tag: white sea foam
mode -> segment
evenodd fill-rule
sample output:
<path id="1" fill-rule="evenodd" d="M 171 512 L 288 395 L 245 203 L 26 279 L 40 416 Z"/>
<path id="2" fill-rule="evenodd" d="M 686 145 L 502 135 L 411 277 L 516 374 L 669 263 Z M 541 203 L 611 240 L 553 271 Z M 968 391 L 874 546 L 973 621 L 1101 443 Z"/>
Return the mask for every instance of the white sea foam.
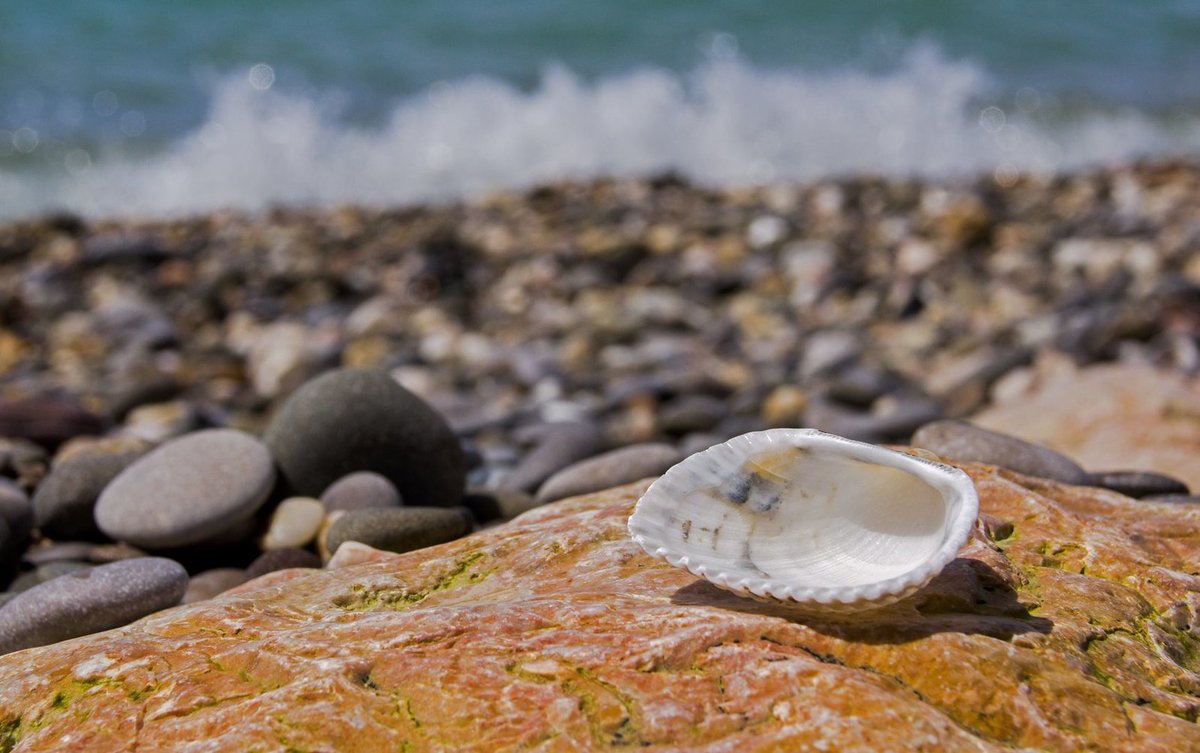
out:
<path id="1" fill-rule="evenodd" d="M 61 207 L 91 215 L 170 215 L 227 207 L 251 209 L 273 204 L 390 203 L 454 198 L 500 187 L 521 187 L 552 179 L 639 175 L 672 169 L 708 185 L 748 184 L 861 172 L 926 176 L 1021 170 L 1052 171 L 1126 158 L 1200 152 L 1200 116 L 1166 122 L 1135 110 L 1091 111 L 1057 119 L 1055 126 L 1014 106 L 1007 112 L 988 105 L 990 84 L 985 72 L 970 62 L 948 60 L 933 48 L 916 48 L 893 71 L 767 71 L 736 59 L 714 59 L 684 76 L 661 70 L 640 70 L 588 81 L 561 67 L 550 67 L 530 92 L 492 78 L 476 77 L 437 85 L 422 94 L 399 102 L 381 126 L 355 126 L 323 110 L 317 99 L 253 87 L 242 74 L 217 84 L 206 122 L 156 154 L 137 158 L 74 154 L 56 174 L 0 173 L 0 214 L 15 215 Z M 1035 104 L 1038 96 L 1027 92 L 1016 101 Z"/>

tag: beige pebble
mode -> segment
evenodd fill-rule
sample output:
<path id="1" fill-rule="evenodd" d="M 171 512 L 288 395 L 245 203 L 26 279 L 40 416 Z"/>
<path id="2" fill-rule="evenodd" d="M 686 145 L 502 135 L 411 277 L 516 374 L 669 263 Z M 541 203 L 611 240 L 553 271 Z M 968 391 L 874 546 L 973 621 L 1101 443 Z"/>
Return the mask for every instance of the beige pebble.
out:
<path id="1" fill-rule="evenodd" d="M 322 503 L 316 499 L 305 497 L 291 497 L 280 503 L 273 513 L 266 533 L 261 543 L 262 549 L 267 550 L 290 548 L 303 548 L 315 538 L 325 516 L 325 509 Z"/>

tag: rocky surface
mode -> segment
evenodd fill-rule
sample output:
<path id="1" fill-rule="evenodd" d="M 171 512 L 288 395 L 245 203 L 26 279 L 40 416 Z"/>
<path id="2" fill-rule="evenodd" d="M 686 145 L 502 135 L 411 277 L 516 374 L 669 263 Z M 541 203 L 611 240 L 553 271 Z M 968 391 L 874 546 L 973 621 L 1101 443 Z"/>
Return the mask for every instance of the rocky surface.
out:
<path id="1" fill-rule="evenodd" d="M 625 521 L 642 486 L 635 485 L 542 507 L 503 527 L 413 554 L 367 556 L 356 546 L 352 564 L 326 571 L 280 571 L 208 602 L 171 609 L 119 630 L 0 658 L 0 742 L 24 753 L 72 747 L 94 751 L 163 750 L 202 744 L 206 750 L 603 750 L 633 746 L 650 750 L 1179 751 L 1200 747 L 1199 577 L 1191 573 L 1200 554 L 1200 507 L 1138 502 L 1104 490 L 1066 486 L 975 464 L 966 468 L 979 487 L 983 515 L 974 539 L 933 583 L 901 604 L 852 620 L 807 617 L 787 607 L 739 598 L 645 556 L 626 538 Z"/>

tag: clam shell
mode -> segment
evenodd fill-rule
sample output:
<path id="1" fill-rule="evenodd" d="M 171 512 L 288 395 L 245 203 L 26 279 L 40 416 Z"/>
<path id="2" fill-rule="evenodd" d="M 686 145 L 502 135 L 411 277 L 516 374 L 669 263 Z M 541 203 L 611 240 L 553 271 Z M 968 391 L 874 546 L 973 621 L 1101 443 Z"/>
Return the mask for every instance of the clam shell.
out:
<path id="1" fill-rule="evenodd" d="M 742 435 L 690 456 L 657 479 L 639 500 L 628 524 L 631 536 L 648 554 L 687 570 L 724 589 L 759 598 L 792 601 L 814 611 L 851 612 L 892 603 L 916 591 L 952 561 L 969 536 L 978 512 L 978 497 L 971 479 L 958 468 L 811 429 L 775 429 Z"/>

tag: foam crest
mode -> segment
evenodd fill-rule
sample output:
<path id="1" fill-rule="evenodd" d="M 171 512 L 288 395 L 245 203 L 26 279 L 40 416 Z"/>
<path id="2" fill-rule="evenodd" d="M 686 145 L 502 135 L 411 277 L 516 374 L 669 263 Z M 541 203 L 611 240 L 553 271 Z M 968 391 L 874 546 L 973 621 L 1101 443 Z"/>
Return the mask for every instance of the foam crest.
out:
<path id="1" fill-rule="evenodd" d="M 686 76 L 647 68 L 588 82 L 563 67 L 549 67 L 532 92 L 483 76 L 437 85 L 397 104 L 384 123 L 369 127 L 349 123 L 322 107 L 318 98 L 251 88 L 242 75 L 217 84 L 205 123 L 154 154 L 140 157 L 101 155 L 74 171 L 0 173 L 0 213 L 12 216 L 61 207 L 91 215 L 172 215 L 228 207 L 254 209 L 273 204 L 396 203 L 457 198 L 500 187 L 525 187 L 548 179 L 641 175 L 672 169 L 708 185 L 748 184 L 862 172 L 896 175 L 940 176 L 997 170 L 1052 171 L 1138 156 L 1156 156 L 1200 150 L 1200 115 L 1167 122 L 1135 110 L 1079 112 L 1053 121 L 987 107 L 991 85 L 985 72 L 969 62 L 948 60 L 932 47 L 917 47 L 893 70 L 768 71 L 736 59 L 711 59 Z"/>

